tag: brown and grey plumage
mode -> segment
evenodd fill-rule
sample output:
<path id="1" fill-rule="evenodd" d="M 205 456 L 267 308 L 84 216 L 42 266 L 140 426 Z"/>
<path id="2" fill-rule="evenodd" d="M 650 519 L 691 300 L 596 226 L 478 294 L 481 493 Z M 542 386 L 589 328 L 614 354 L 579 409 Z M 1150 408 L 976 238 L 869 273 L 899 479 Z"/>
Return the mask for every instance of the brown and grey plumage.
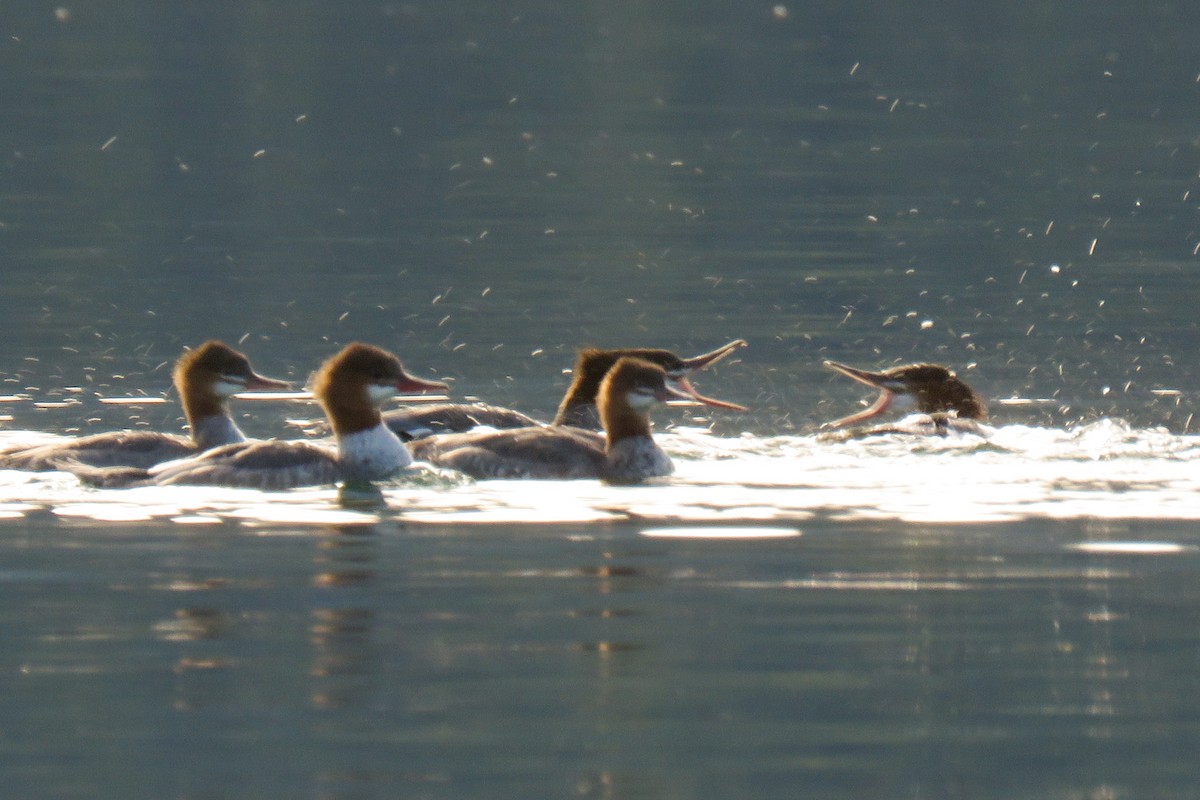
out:
<path id="1" fill-rule="evenodd" d="M 660 366 L 674 383 L 686 382 L 688 375 L 711 366 L 747 343 L 739 338 L 708 353 L 685 359 L 668 350 L 651 348 L 585 349 L 578 352 L 571 381 L 551 425 L 599 430 L 601 426 L 596 401 L 602 380 L 611 367 L 622 357 L 638 358 Z M 438 403 L 391 411 L 384 415 L 384 422 L 405 441 L 432 435 L 468 431 L 480 426 L 500 429 L 533 427 L 542 424 L 528 416 L 514 410 L 487 404 Z"/>
<path id="2" fill-rule="evenodd" d="M 832 361 L 825 361 L 824 366 L 878 390 L 879 394 L 874 403 L 865 410 L 825 424 L 822 428 L 843 430 L 842 437 L 880 433 L 946 434 L 952 432 L 986 434 L 981 424 L 987 420 L 987 408 L 984 399 L 953 372 L 944 366 L 924 363 L 900 366 L 877 372 L 867 371 Z M 928 418 L 900 425 L 894 424 L 855 428 L 862 423 L 876 418 L 890 410 L 899 411 L 914 411 Z"/>
<path id="3" fill-rule="evenodd" d="M 191 436 L 145 431 L 126 431 L 99 433 L 67 441 L 10 450 L 0 454 L 0 468 L 39 471 L 62 469 L 64 464 L 78 464 L 96 467 L 125 467 L 146 468 L 162 462 L 194 455 L 217 446 L 245 441 L 245 437 L 229 414 L 229 399 L 242 391 L 268 391 L 289 389 L 291 384 L 258 375 L 245 355 L 219 341 L 213 340 L 185 353 L 178 359 L 173 372 L 173 382 L 181 400 Z"/>
<path id="4" fill-rule="evenodd" d="M 404 445 L 382 422 L 378 405 L 399 393 L 445 392 L 445 384 L 421 380 L 408 375 L 398 358 L 389 352 L 367 344 L 353 343 L 325 362 L 314 378 L 313 393 L 322 406 L 334 430 L 335 446 L 325 446 L 309 441 L 263 441 L 228 444 L 193 457 L 161 464 L 140 473 L 127 469 L 112 471 L 88 469 L 72 470 L 85 482 L 99 486 L 162 485 L 208 485 L 279 490 L 297 487 L 327 485 L 342 481 L 358 482 L 384 479 L 412 462 Z"/>
<path id="5" fill-rule="evenodd" d="M 460 471 L 475 478 L 601 479 L 615 483 L 635 483 L 649 478 L 669 475 L 674 470 L 670 458 L 653 441 L 648 415 L 651 406 L 677 396 L 720 407 L 731 406 L 683 389 L 670 380 L 663 367 L 643 359 L 626 356 L 618 359 L 601 380 L 596 400 L 605 434 L 563 425 L 530 427 L 508 430 L 440 435 L 410 442 L 414 458 Z"/>

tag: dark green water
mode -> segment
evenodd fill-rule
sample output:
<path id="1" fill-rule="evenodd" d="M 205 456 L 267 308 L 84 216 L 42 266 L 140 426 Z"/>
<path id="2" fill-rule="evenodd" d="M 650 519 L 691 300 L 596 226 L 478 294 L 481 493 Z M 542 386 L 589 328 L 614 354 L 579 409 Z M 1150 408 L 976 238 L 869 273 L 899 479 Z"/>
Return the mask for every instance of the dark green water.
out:
<path id="1" fill-rule="evenodd" d="M 1190 27 L 1198 13 L 1186 3 L 1087 6 L 1026 2 L 1004 7 L 903 3 L 869 11 L 825 3 L 793 8 L 780 20 L 768 4 L 652 3 L 225 4 L 185 10 L 120 3 L 11 13 L 0 53 L 5 67 L 0 208 L 8 289 L 5 370 L 40 383 L 121 380 L 121 390 L 156 386 L 148 371 L 198 339 L 242 337 L 259 361 L 304 372 L 340 343 L 360 337 L 396 348 L 411 364 L 456 378 L 467 393 L 552 410 L 558 392 L 545 386 L 580 344 L 643 343 L 698 349 L 739 336 L 753 342 L 744 381 L 765 429 L 809 413 L 822 394 L 819 360 L 937 360 L 978 370 L 977 382 L 992 396 L 1060 397 L 1075 416 L 1122 415 L 1144 424 L 1187 419 L 1148 393 L 1156 387 L 1188 388 L 1196 326 L 1192 309 L 1198 243 L 1196 108 L 1200 93 Z"/>
<path id="2" fill-rule="evenodd" d="M 13 4 L 0 12 L 0 393 L 9 432 L 179 428 L 177 405 L 108 406 L 102 396 L 163 394 L 178 351 L 213 336 L 240 343 L 263 372 L 299 380 L 346 341 L 367 340 L 397 351 L 416 374 L 451 379 L 457 391 L 547 416 L 557 404 L 574 349 L 582 344 L 662 346 L 693 354 L 740 336 L 752 346 L 696 383 L 753 411 L 710 421 L 723 443 L 689 441 L 680 483 L 651 489 L 431 487 L 389 492 L 390 510 L 345 523 L 331 492 L 287 500 L 215 496 L 112 499 L 50 477 L 0 480 L 0 773 L 11 797 L 581 797 L 1190 798 L 1199 782 L 1195 496 L 1200 139 L 1199 10 L 1188 3 L 735 3 L 153 3 Z M 1047 401 L 992 408 L 1008 438 L 982 451 L 823 449 L 766 439 L 848 413 L 861 393 L 819 366 L 826 357 L 871 368 L 920 359 L 950 364 L 988 397 Z M 648 526 L 772 524 L 803 536 L 775 539 L 646 537 Z M 255 405 L 238 418 L 250 435 L 278 436 L 312 409 Z M 1068 431 L 1023 436 L 1020 423 Z"/>
<path id="3" fill-rule="evenodd" d="M 1169 554 L 1073 551 L 1085 539 L 1145 536 L 1145 526 L 1064 524 L 1019 527 L 814 525 L 803 536 L 774 543 L 647 539 L 633 526 L 525 528 L 453 527 L 431 532 L 402 525 L 252 532 L 234 527 L 192 529 L 165 540 L 151 527 L 115 531 L 34 521 L 4 548 L 4 768 L 11 796 L 590 797 L 1190 797 L 1196 781 L 1197 551 Z M 1157 526 L 1154 533 L 1190 538 L 1193 529 Z"/>

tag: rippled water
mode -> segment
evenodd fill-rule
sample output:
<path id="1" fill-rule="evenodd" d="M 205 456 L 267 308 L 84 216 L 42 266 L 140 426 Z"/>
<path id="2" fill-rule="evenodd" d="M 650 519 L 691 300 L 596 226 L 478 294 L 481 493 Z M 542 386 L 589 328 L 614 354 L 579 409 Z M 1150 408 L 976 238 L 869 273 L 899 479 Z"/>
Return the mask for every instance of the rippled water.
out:
<path id="1" fill-rule="evenodd" d="M 83 488 L 70 474 L 0 472 L 0 624 L 8 644 L 0 658 L 11 691 L 0 695 L 6 782 L 16 796 L 134 796 L 701 797 L 1191 797 L 1197 777 L 1200 536 L 1196 535 L 1199 437 L 1101 419 L 1069 426 L 996 425 L 986 437 L 886 435 L 832 442 L 821 434 L 719 436 L 706 427 L 671 426 L 658 437 L 675 458 L 677 475 L 639 487 L 611 487 L 595 481 L 472 481 L 420 468 L 381 487 L 379 497 L 327 488 L 276 493 L 203 487 Z M 50 440 L 49 434 L 9 430 L 0 444 Z"/>
<path id="2" fill-rule="evenodd" d="M 167 373 L 181 349 L 215 336 L 240 344 L 262 372 L 302 383 L 317 363 L 353 339 L 395 349 L 416 374 L 450 381 L 453 391 L 550 417 L 577 346 L 661 346 L 689 355 L 744 337 L 751 347 L 696 379 L 702 391 L 752 407 L 747 415 L 654 414 L 678 474 L 642 488 L 591 482 L 472 482 L 424 471 L 352 497 L 331 488 L 271 494 L 203 488 L 92 491 L 65 475 L 0 472 L 0 782 L 10 797 L 400 797 L 1193 799 L 1200 784 L 1200 547 L 1195 416 L 1200 407 L 1195 310 L 1199 271 L 1196 9 L 1184 2 L 1063 4 L 837 3 L 358 2 L 165 4 L 102 1 L 6 7 L 0 39 L 0 257 L 0 445 L 128 427 L 177 432 L 182 425 Z M 921 360 L 949 364 L 992 402 L 991 437 L 822 439 L 819 424 L 854 411 L 863 393 L 820 366 L 826 357 L 872 369 Z M 304 436 L 312 406 L 243 403 L 237 421 L 254 437 Z"/>
<path id="3" fill-rule="evenodd" d="M 6 782 L 16 796 L 144 796 L 493 797 L 497 795 L 609 797 L 793 796 L 820 797 L 1191 797 L 1197 776 L 1200 535 L 1195 530 L 1199 437 L 1105 420 L 1065 428 L 1002 424 L 983 436 L 915 437 L 896 434 L 831 442 L 821 435 L 723 436 L 685 425 L 658 434 L 677 462 L 677 475 L 642 487 L 609 487 L 598 482 L 482 481 L 419 469 L 382 487 L 380 497 L 318 489 L 276 493 L 188 486 L 96 491 L 65 474 L 0 472 L 0 622 L 7 644 L 0 656 L 10 691 L 0 695 Z M 5 431 L 0 445 L 51 439 L 44 433 Z"/>
<path id="4" fill-rule="evenodd" d="M 13 518 L 40 508 L 59 516 L 113 521 L 166 520 L 196 524 L 229 518 L 260 522 L 331 524 L 397 519 L 414 524 L 606 522 L 632 520 L 674 523 L 802 522 L 810 519 L 861 520 L 967 524 L 1035 519 L 1199 519 L 1200 435 L 1174 434 L 1164 429 L 1136 429 L 1119 420 L 1104 419 L 1066 429 L 1011 425 L 989 428 L 987 437 L 970 434 L 930 437 L 891 434 L 831 442 L 823 435 L 721 437 L 701 428 L 677 428 L 658 435 L 663 447 L 674 455 L 676 475 L 627 489 L 590 481 L 475 481 L 422 467 L 381 487 L 381 498 L 341 496 L 332 488 L 273 493 L 203 487 L 152 487 L 130 490 L 97 490 L 83 487 L 69 474 L 0 472 L 0 510 Z M 0 436 L 0 444 L 47 440 L 51 438 L 8 432 Z"/>
<path id="5" fill-rule="evenodd" d="M 666 484 L 638 488 L 555 482 L 462 483 L 430 475 L 384 488 L 387 508 L 347 506 L 330 490 L 273 494 L 203 489 L 81 490 L 69 476 L 3 474 L 0 571 L 5 782 L 13 796 L 620 797 L 1191 797 L 1196 779 L 1200 539 L 1185 504 L 1193 440 L 1104 422 L 1071 432 L 1016 427 L 998 429 L 993 441 L 880 439 L 827 445 L 806 436 L 722 439 L 690 429 L 665 436 L 681 473 Z"/>

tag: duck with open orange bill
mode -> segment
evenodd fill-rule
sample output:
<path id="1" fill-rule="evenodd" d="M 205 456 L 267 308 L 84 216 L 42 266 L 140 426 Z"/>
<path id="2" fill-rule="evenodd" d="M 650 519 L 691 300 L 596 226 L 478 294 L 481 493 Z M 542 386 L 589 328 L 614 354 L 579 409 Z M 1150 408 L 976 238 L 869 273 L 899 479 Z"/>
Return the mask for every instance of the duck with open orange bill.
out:
<path id="1" fill-rule="evenodd" d="M 597 398 L 603 434 L 568 426 L 539 426 L 497 431 L 436 435 L 409 443 L 415 459 L 460 471 L 476 479 L 501 478 L 570 479 L 598 478 L 613 483 L 635 483 L 672 474 L 674 467 L 668 455 L 656 444 L 652 436 L 648 413 L 655 404 L 678 398 L 718 408 L 746 410 L 741 406 L 699 395 L 685 380 L 672 381 L 663 367 L 643 359 L 625 356 L 618 359 L 600 383 Z"/>
<path id="2" fill-rule="evenodd" d="M 689 375 L 708 368 L 747 344 L 739 338 L 708 353 L 689 358 L 683 358 L 668 350 L 651 348 L 585 349 L 578 352 L 571 381 L 551 425 L 600 430 L 601 424 L 596 398 L 604 376 L 619 359 L 626 357 L 638 358 L 659 365 L 673 382 L 686 383 Z M 482 403 L 437 403 L 391 411 L 384 414 L 384 421 L 405 441 L 433 434 L 466 432 L 478 427 L 501 429 L 533 427 L 542 424 L 532 418 L 514 410 Z"/>
<path id="3" fill-rule="evenodd" d="M 903 433 L 925 435 L 945 435 L 951 433 L 966 433 L 986 436 L 987 407 L 983 398 L 953 372 L 944 366 L 932 364 L 915 364 L 900 366 L 877 372 L 867 371 L 832 361 L 825 361 L 824 366 L 877 390 L 879 394 L 874 403 L 865 410 L 822 425 L 826 429 L 838 429 L 833 438 L 852 438 L 857 436 L 888 433 Z M 920 415 L 907 417 L 895 423 L 869 426 L 861 424 L 876 419 L 888 411 Z"/>

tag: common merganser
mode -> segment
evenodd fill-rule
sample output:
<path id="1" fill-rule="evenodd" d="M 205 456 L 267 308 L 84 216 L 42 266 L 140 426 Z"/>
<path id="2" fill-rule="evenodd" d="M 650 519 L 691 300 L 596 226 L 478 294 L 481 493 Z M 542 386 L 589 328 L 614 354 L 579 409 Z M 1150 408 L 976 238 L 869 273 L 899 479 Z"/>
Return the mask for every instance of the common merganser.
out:
<path id="1" fill-rule="evenodd" d="M 446 384 L 418 379 L 407 374 L 398 357 L 380 348 L 354 342 L 326 362 L 316 374 L 312 392 L 327 414 L 335 437 L 336 450 L 306 441 L 267 441 L 225 446 L 191 459 L 163 464 L 151 471 L 153 482 L 160 485 L 193 484 L 247 487 L 273 490 L 347 482 L 373 481 L 389 477 L 413 462 L 411 455 L 399 438 L 381 420 L 380 405 L 395 395 L 448 391 Z"/>
<path id="2" fill-rule="evenodd" d="M 382 422 L 379 405 L 395 395 L 448 391 L 446 384 L 418 379 L 408 375 L 397 357 L 381 348 L 354 342 L 325 362 L 314 377 L 313 394 L 323 408 L 333 429 L 336 447 L 328 447 L 309 441 L 263 441 L 232 444 L 210 450 L 195 457 L 163 463 L 141 474 L 95 471 L 76 472 L 86 482 L 101 486 L 161 485 L 209 485 L 276 490 L 347 482 L 354 483 L 386 479 L 411 463 L 412 458 L 402 441 Z"/>
<path id="3" fill-rule="evenodd" d="M 602 479 L 614 483 L 636 483 L 648 478 L 671 475 L 674 464 L 652 439 L 648 413 L 654 403 L 680 397 L 713 406 L 743 410 L 743 407 L 701 396 L 685 382 L 673 385 L 663 367 L 645 360 L 626 356 L 619 358 L 600 383 L 597 401 L 605 435 L 568 426 L 540 426 L 498 431 L 439 435 L 410 442 L 415 459 L 462 472 L 474 478 Z"/>
<path id="4" fill-rule="evenodd" d="M 932 364 L 918 364 L 899 366 L 879 372 L 866 371 L 832 361 L 824 361 L 824 366 L 880 391 L 879 396 L 868 409 L 822 425 L 828 429 L 845 429 L 881 415 L 887 411 L 913 411 L 926 416 L 906 419 L 896 424 L 853 430 L 852 435 L 891 433 L 945 434 L 953 432 L 987 435 L 982 423 L 987 419 L 986 403 L 969 385 L 944 366 Z"/>
<path id="5" fill-rule="evenodd" d="M 669 350 L 645 348 L 603 349 L 588 348 L 577 353 L 572 379 L 551 425 L 597 430 L 601 427 L 596 401 L 601 382 L 608 371 L 622 357 L 638 358 L 661 366 L 677 386 L 687 385 L 687 376 L 711 366 L 747 343 L 739 338 L 710 352 L 691 358 L 682 358 Z M 406 441 L 434 434 L 465 432 L 480 426 L 498 429 L 534 427 L 542 423 L 517 411 L 482 403 L 467 404 L 441 403 L 419 406 L 388 412 L 383 417 L 388 426 Z"/>
<path id="6" fill-rule="evenodd" d="M 708 353 L 685 359 L 668 350 L 644 348 L 634 348 L 607 350 L 585 349 L 578 354 L 573 372 L 573 379 L 559 407 L 552 424 L 595 430 L 604 429 L 599 409 L 598 398 L 603 380 L 612 367 L 622 358 L 635 358 L 655 364 L 662 368 L 668 380 L 689 399 L 703 400 L 687 379 L 690 374 L 706 369 L 748 343 L 738 338 Z M 718 401 L 721 407 L 744 411 L 744 407 Z"/>
<path id="7" fill-rule="evenodd" d="M 119 466 L 146 468 L 165 461 L 187 457 L 221 445 L 245 441 L 245 437 L 229 414 L 229 399 L 242 391 L 270 391 L 291 389 L 290 383 L 257 375 L 245 355 L 220 341 L 213 340 L 185 353 L 177 360 L 173 374 L 173 383 L 180 397 L 190 430 L 190 437 L 149 431 L 125 431 L 100 433 L 68 441 L 13 449 L 0 454 L 0 468 L 39 471 L 57 470 L 70 463 L 103 468 Z"/>

